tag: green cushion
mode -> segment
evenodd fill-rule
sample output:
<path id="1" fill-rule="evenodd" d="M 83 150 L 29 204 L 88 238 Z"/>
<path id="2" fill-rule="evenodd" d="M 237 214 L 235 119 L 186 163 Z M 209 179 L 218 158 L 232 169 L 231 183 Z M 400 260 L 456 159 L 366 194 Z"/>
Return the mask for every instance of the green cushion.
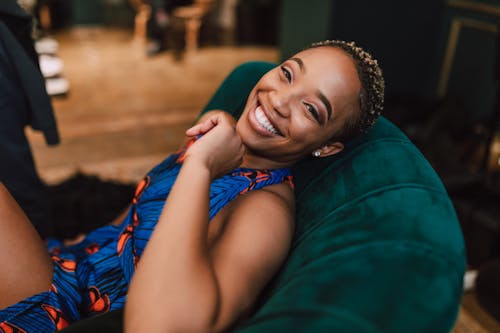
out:
<path id="1" fill-rule="evenodd" d="M 465 262 L 464 246 L 461 231 L 452 204 L 439 178 L 424 157 L 402 132 L 382 117 L 375 127 L 367 133 L 348 143 L 342 153 L 330 158 L 303 161 L 293 168 L 297 199 L 296 230 L 289 258 L 271 285 L 265 292 L 255 314 L 236 328 L 237 332 L 395 332 L 448 332 L 455 321 L 459 306 Z M 239 117 L 249 92 L 261 75 L 275 66 L 269 63 L 253 62 L 238 67 L 223 83 L 203 111 L 220 108 Z"/>

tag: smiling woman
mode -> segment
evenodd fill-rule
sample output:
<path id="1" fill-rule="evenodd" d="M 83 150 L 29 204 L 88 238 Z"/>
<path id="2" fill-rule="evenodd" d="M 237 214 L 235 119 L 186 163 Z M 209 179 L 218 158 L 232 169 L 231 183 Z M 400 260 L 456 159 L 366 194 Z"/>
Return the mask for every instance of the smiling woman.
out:
<path id="1" fill-rule="evenodd" d="M 368 88 L 363 88 L 358 73 L 357 63 L 351 55 L 341 48 L 324 45 L 304 50 L 263 76 L 256 85 L 250 94 L 243 114 L 237 125 L 238 132 L 248 150 L 246 159 L 260 166 L 283 167 L 294 163 L 315 151 L 325 157 L 340 152 L 343 148 L 343 139 L 349 126 L 361 130 L 357 123 L 364 118 L 360 103 L 360 95 Z M 380 70 L 378 70 L 378 83 L 384 86 Z M 350 45 L 345 42 L 339 45 Z"/>
<path id="2" fill-rule="evenodd" d="M 125 326 L 127 331 L 163 331 L 208 332 L 225 330 L 251 310 L 258 296 L 281 266 L 287 256 L 295 227 L 294 217 L 295 203 L 290 166 L 311 155 L 321 158 L 337 154 L 345 148 L 345 139 L 368 128 L 380 113 L 383 101 L 383 79 L 377 63 L 366 53 L 352 43 L 330 41 L 302 51 L 264 75 L 250 92 L 242 114 L 238 121 L 223 110 L 211 110 L 186 132 L 186 145 L 153 169 L 140 184 L 130 207 L 121 224 L 97 229 L 76 245 L 64 246 L 55 240 L 49 241 L 49 253 L 41 253 L 37 246 L 24 256 L 53 261 L 53 266 L 42 265 L 31 276 L 54 276 L 50 284 L 46 279 L 38 284 L 36 290 L 17 288 L 15 282 L 23 276 L 5 275 L 11 279 L 0 286 L 0 298 L 6 308 L 0 311 L 0 325 L 24 329 L 28 332 L 53 331 L 82 318 L 125 307 Z M 19 255 L 1 241 L 12 236 L 1 224 L 0 251 L 14 261 Z M 18 233 L 16 237 L 20 243 L 29 238 Z M 19 218 L 18 224 L 27 223 L 24 218 Z"/>

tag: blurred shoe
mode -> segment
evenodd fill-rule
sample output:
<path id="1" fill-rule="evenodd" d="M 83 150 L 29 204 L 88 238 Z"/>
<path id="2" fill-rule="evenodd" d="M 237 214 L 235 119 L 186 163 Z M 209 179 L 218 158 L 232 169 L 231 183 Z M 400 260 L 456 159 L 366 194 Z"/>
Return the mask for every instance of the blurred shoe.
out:
<path id="1" fill-rule="evenodd" d="M 476 270 L 469 270 L 464 274 L 463 283 L 463 290 L 465 291 L 469 291 L 474 289 L 475 287 L 476 280 L 478 273 L 478 271 Z"/>
<path id="2" fill-rule="evenodd" d="M 52 78 L 46 79 L 45 83 L 47 92 L 49 96 L 51 96 L 64 95 L 68 93 L 69 89 L 69 82 L 67 79 L 60 77 L 56 77 L 58 78 Z"/>
<path id="3" fill-rule="evenodd" d="M 36 52 L 39 54 L 55 54 L 57 53 L 59 44 L 58 43 L 55 39 L 49 37 L 45 37 L 40 39 L 36 40 L 35 45 Z"/>
<path id="4" fill-rule="evenodd" d="M 56 57 L 43 54 L 39 56 L 39 63 L 41 71 L 44 77 L 47 78 L 53 77 L 62 73 L 63 67 L 63 63 L 61 59 L 57 57 Z"/>

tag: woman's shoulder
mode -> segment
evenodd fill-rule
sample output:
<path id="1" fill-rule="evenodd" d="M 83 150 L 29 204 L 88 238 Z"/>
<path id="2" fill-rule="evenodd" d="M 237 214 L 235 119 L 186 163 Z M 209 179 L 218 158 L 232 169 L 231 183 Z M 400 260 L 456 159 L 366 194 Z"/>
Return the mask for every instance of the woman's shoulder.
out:
<path id="1" fill-rule="evenodd" d="M 270 185 L 258 190 L 253 191 L 241 196 L 235 201 L 231 210 L 234 214 L 230 215 L 240 217 L 244 215 L 270 223 L 281 221 L 291 225 L 293 224 L 295 209 L 295 198 L 293 189 L 288 183 L 280 183 L 278 184 Z"/>
<path id="2" fill-rule="evenodd" d="M 289 183 L 285 182 L 281 183 L 268 186 L 262 189 L 261 194 L 261 199 L 265 199 L 264 196 L 271 195 L 281 200 L 285 203 L 291 207 L 289 208 L 295 210 L 295 197 L 294 193 L 293 188 Z M 255 191 L 258 196 L 259 191 Z"/>
<path id="3" fill-rule="evenodd" d="M 240 195 L 230 202 L 215 216 L 210 225 L 212 239 L 217 239 L 221 231 L 226 229 L 226 225 L 239 225 L 238 229 L 242 229 L 246 230 L 243 234 L 250 238 L 254 237 L 259 238 L 260 232 L 272 230 L 284 237 L 283 242 L 287 242 L 293 234 L 294 228 L 295 204 L 293 188 L 289 183 L 277 183 L 279 184 L 269 185 L 263 188 L 247 192 L 243 195 Z"/>

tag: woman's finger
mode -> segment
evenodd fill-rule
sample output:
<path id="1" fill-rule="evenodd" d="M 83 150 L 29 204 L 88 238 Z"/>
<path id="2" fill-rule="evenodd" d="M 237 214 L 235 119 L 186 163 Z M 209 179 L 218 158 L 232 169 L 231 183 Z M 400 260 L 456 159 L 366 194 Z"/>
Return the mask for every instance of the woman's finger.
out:
<path id="1" fill-rule="evenodd" d="M 190 136 L 194 136 L 207 133 L 209 131 L 214 127 L 216 126 L 218 122 L 218 118 L 216 117 L 210 117 L 210 118 L 201 123 L 194 126 L 186 130 L 186 135 Z"/>

